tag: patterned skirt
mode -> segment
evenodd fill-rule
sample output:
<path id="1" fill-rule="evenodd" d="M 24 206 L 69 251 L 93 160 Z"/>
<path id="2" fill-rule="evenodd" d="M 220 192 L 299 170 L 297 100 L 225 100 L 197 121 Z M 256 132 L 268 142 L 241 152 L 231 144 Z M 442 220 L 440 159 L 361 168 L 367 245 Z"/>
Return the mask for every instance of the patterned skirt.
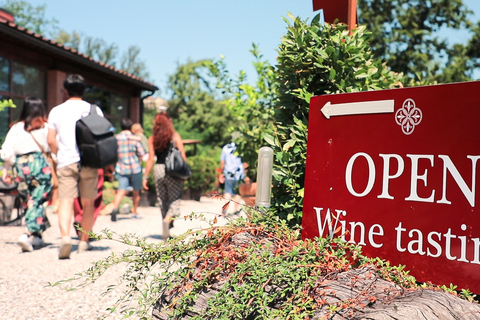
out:
<path id="1" fill-rule="evenodd" d="M 26 195 L 27 199 L 27 209 L 25 217 L 27 229 L 34 234 L 40 234 L 49 227 L 43 204 L 49 199 L 52 188 L 51 180 L 52 178 L 52 170 L 49 163 L 41 152 L 35 152 L 24 155 L 17 156 L 15 166 L 17 175 L 15 179 L 18 183 L 18 190 Z"/>
<path id="2" fill-rule="evenodd" d="M 163 219 L 167 216 L 171 217 L 175 217 L 179 215 L 179 207 L 182 194 L 182 181 L 174 178 L 165 174 L 165 164 L 155 164 L 153 171 L 154 175 L 157 195 L 157 199 L 159 202 Z"/>

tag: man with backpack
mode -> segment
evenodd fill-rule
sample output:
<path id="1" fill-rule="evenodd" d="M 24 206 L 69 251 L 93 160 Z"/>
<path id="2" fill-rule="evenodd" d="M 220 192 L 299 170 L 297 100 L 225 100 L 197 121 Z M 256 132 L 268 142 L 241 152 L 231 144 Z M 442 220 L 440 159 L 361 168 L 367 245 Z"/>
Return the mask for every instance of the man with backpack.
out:
<path id="1" fill-rule="evenodd" d="M 77 147 L 76 136 L 76 124 L 78 120 L 90 114 L 91 104 L 81 99 L 87 86 L 82 75 L 73 74 L 67 76 L 64 82 L 64 87 L 68 95 L 68 100 L 52 109 L 49 114 L 48 121 L 48 141 L 50 148 L 57 158 L 57 171 L 59 183 L 59 198 L 58 219 L 62 238 L 59 251 L 59 259 L 69 259 L 72 244 L 70 236 L 70 228 L 72 223 L 74 199 L 80 194 L 83 210 L 83 218 L 81 226 L 86 233 L 82 233 L 77 252 L 83 252 L 91 249 L 88 239 L 88 232 L 92 231 L 94 220 L 94 202 L 97 195 L 98 169 L 80 165 L 80 155 Z M 101 109 L 96 107 L 97 114 L 103 116 Z"/>

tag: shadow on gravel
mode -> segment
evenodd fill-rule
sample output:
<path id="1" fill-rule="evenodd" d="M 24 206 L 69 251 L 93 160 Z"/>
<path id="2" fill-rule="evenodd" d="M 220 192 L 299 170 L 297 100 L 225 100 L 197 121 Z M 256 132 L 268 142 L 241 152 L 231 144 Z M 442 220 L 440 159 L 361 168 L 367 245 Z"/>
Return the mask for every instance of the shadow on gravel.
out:
<path id="1" fill-rule="evenodd" d="M 149 235 L 143 238 L 148 239 L 164 240 L 163 236 L 161 235 Z M 169 237 L 172 238 L 173 238 L 173 236 Z"/>
<path id="2" fill-rule="evenodd" d="M 152 239 L 163 240 L 163 237 L 160 235 L 150 235 L 145 237 L 146 239 L 148 238 Z"/>
<path id="3" fill-rule="evenodd" d="M 42 246 L 37 248 L 36 246 L 35 251 L 45 249 L 43 248 L 55 249 L 59 249 L 59 244 L 55 243 L 56 244 L 50 243 L 46 243 Z M 111 249 L 111 247 L 109 246 L 102 246 L 92 245 L 93 249 L 89 251 L 107 251 Z M 72 253 L 77 251 L 78 249 L 78 244 L 72 244 L 72 248 L 71 251 Z M 5 244 L 10 245 L 17 245 L 17 241 L 7 241 L 9 242 L 5 242 Z M 21 249 L 18 253 L 22 253 Z"/>
<path id="4" fill-rule="evenodd" d="M 138 216 L 136 218 L 132 216 L 120 217 L 117 216 L 117 221 L 128 220 L 133 220 L 131 221 L 140 220 L 143 218 Z"/>
<path id="5" fill-rule="evenodd" d="M 104 246 L 92 245 L 93 248 L 90 250 L 88 251 L 107 251 L 111 249 L 111 247 L 109 246 Z M 74 253 L 76 253 L 78 249 L 78 244 L 72 244 L 71 252 Z M 58 244 L 53 244 L 55 245 L 49 245 L 50 248 L 56 249 L 60 248 Z"/>

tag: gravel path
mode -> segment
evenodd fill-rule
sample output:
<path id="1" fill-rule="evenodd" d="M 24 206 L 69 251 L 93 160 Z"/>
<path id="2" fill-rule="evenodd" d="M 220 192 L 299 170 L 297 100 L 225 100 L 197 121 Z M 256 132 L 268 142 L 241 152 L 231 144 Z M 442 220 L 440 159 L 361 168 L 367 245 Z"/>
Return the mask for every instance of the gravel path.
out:
<path id="1" fill-rule="evenodd" d="M 63 319 L 67 320 L 76 319 L 92 320 L 106 313 L 106 309 L 114 304 L 121 292 L 119 288 L 106 295 L 102 295 L 108 285 L 116 284 L 124 267 L 118 266 L 110 270 L 95 283 L 79 290 L 67 291 L 57 287 L 48 287 L 47 284 L 73 277 L 76 273 L 84 271 L 90 267 L 92 263 L 107 256 L 112 252 L 122 252 L 128 247 L 115 241 L 101 240 L 92 242 L 94 250 L 80 254 L 76 252 L 78 240 L 72 227 L 71 233 L 73 245 L 70 260 L 58 260 L 58 252 L 60 237 L 57 214 L 48 214 L 52 227 L 47 230 L 43 236 L 47 246 L 29 253 L 22 253 L 16 242 L 18 237 L 23 233 L 25 227 L 0 227 L 0 319 L 11 320 L 22 319 Z M 117 222 L 110 222 L 110 216 L 99 216 L 94 227 L 94 232 L 100 232 L 103 228 L 108 228 L 120 234 L 127 233 L 134 233 L 152 242 L 161 242 L 162 225 L 160 212 L 158 208 L 150 207 L 141 207 L 138 211 L 140 219 L 132 219 L 130 215 L 119 215 Z M 200 202 L 181 200 L 181 217 L 192 213 L 205 213 L 206 218 L 221 213 L 223 201 L 202 197 Z M 189 229 L 209 226 L 205 222 L 195 221 L 185 221 L 181 219 L 175 221 L 174 227 L 171 231 L 171 235 L 180 234 Z M 225 219 L 219 218 L 217 224 L 225 224 Z M 121 319 L 119 315 L 109 316 L 109 319 Z"/>

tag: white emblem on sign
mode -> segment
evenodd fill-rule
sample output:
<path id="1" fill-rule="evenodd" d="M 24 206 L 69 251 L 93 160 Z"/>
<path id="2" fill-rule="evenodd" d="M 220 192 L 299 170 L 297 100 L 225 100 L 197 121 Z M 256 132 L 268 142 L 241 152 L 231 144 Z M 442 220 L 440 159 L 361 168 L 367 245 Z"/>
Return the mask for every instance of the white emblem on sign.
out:
<path id="1" fill-rule="evenodd" d="M 416 107 L 414 100 L 409 98 L 404 101 L 402 108 L 398 109 L 395 115 L 395 119 L 397 124 L 401 126 L 402 130 L 405 135 L 409 135 L 412 134 L 416 126 L 421 123 L 422 117 L 422 111 Z"/>

